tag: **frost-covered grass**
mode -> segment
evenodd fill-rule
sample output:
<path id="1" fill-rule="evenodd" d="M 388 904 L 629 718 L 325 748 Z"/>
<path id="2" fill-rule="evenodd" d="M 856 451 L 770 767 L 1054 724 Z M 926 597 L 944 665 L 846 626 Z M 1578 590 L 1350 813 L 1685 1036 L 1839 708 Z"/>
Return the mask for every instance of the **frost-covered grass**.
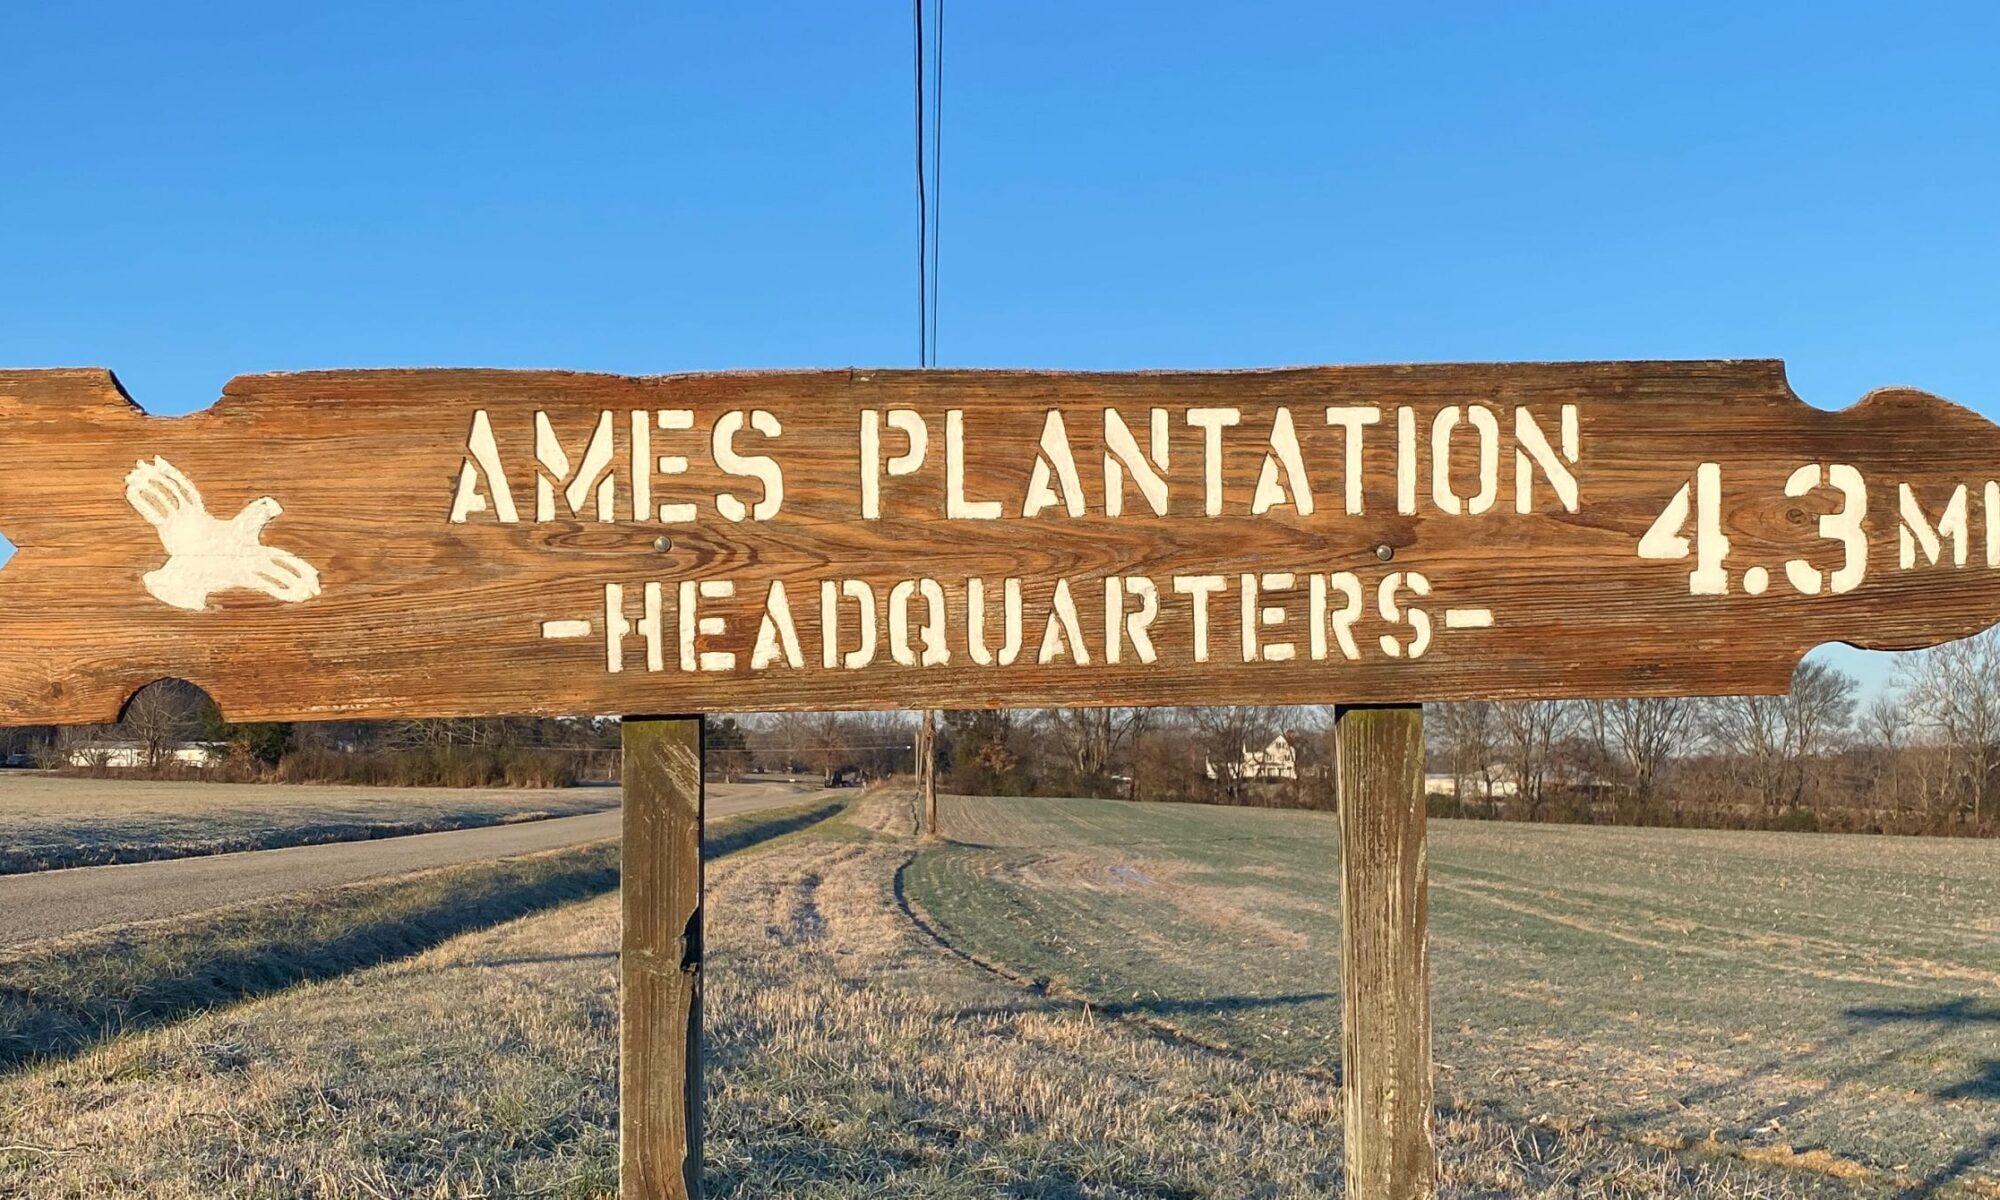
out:
<path id="1" fill-rule="evenodd" d="M 934 855 L 915 838 L 906 797 L 876 792 L 847 815 L 760 817 L 774 837 L 734 836 L 709 870 L 707 990 L 709 1194 L 734 1198 L 990 1197 L 1304 1200 L 1340 1193 L 1340 1090 L 1321 1073 L 1203 1046 L 986 971 L 936 942 L 905 906 L 901 884 Z M 458 937 L 416 956 L 120 1039 L 78 1057 L 0 1078 L 0 1196 L 97 1197 L 604 1197 L 614 1196 L 617 900 L 609 895 Z M 1648 1147 L 1586 1129 L 1451 1110 L 1438 1132 L 1447 1197 L 1783 1198 L 1839 1194 L 1856 1186 L 1824 1175 Z"/>
<path id="2" fill-rule="evenodd" d="M 1776 1163 L 1864 1188 L 2000 1190 L 2000 844 L 1954 840 L 1618 829 L 1441 821 L 1432 824 L 1432 964 L 1439 1098 L 1510 1122 L 1599 1131 L 1616 1138 Z M 909 895 L 954 947 L 1104 1011 L 1164 1025 L 1276 1068 L 1332 1073 L 1339 1049 L 1338 842 L 1331 814 L 1075 801 L 947 798 L 943 825 L 956 844 L 920 856 L 907 872 Z"/>

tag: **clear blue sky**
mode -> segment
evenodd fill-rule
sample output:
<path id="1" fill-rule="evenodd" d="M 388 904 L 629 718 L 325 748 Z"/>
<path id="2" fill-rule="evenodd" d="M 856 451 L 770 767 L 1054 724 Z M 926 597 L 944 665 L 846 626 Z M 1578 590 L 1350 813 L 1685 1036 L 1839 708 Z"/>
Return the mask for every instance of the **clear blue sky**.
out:
<path id="1" fill-rule="evenodd" d="M 1459 5 L 946 3 L 941 363 L 1057 367 L 1208 367 L 1393 360 L 1782 356 L 1807 400 L 1837 407 L 1882 384 L 1915 384 L 1995 414 L 2000 346 L 2000 6 L 1469 4 Z M 716 4 L 133 4 L 10 5 L 1 15 L 0 364 L 112 366 L 146 407 L 172 413 L 207 405 L 235 373 L 357 365 L 520 365 L 649 372 L 731 367 L 910 363 L 915 351 L 911 27 L 901 4 L 756 4 Z"/>

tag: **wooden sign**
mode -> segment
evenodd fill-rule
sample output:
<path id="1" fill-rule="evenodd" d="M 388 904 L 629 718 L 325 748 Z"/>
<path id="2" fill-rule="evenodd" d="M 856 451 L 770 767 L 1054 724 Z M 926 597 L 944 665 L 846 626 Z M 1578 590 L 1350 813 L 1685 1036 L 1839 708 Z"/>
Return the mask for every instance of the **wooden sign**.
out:
<path id="1" fill-rule="evenodd" d="M 1810 408 L 1790 393 L 1776 361 L 1319 367 L 1242 373 L 804 372 L 650 377 L 461 370 L 341 372 L 237 378 L 211 410 L 175 419 L 144 416 L 104 370 L 0 372 L 0 528 L 20 549 L 0 574 L 0 716 L 15 722 L 108 721 L 143 683 L 175 675 L 204 686 L 233 719 L 1023 705 L 1425 701 L 1783 690 L 1799 655 L 1823 641 L 1906 649 L 1974 632 L 2000 615 L 2000 428 L 1933 396 L 1886 390 L 1837 413 Z"/>

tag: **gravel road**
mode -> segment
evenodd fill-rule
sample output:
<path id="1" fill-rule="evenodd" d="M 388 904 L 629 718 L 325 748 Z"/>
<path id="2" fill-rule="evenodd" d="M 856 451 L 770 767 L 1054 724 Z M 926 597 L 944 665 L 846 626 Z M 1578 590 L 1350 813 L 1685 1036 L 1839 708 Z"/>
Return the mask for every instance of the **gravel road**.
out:
<path id="1" fill-rule="evenodd" d="M 585 815 L 440 833 L 0 877 L 0 947 L 120 924 L 179 916 L 231 904 L 317 890 L 414 871 L 555 849 L 620 835 L 620 810 Z M 778 782 L 709 785 L 706 801 L 707 819 L 714 820 L 808 801 L 826 794 L 814 787 Z"/>

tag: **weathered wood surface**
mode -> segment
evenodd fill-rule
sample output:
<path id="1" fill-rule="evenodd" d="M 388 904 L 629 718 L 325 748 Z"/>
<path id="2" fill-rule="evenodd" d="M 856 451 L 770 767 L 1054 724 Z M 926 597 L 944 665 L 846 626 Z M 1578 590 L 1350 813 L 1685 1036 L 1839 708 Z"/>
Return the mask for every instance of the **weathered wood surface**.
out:
<path id="1" fill-rule="evenodd" d="M 232 719 L 753 709 L 1425 700 L 1781 690 L 1801 653 L 1823 640 L 1911 648 L 1979 630 L 2000 613 L 2000 430 L 1971 412 L 1913 391 L 1882 391 L 1839 413 L 1812 409 L 1793 397 L 1775 361 L 1311 368 L 1237 373 L 800 372 L 638 378 L 537 372 L 383 371 L 240 377 L 211 410 L 175 419 L 145 417 L 103 371 L 0 371 L 0 527 L 21 549 L 0 575 L 0 720 L 105 721 L 139 685 L 177 675 L 209 689 Z M 838 623 L 831 659 L 821 603 L 830 586 Z M 969 618 L 974 580 L 984 593 L 982 633 Z M 1007 631 L 1010 585 L 1020 592 L 1016 636 Z"/>
<path id="2" fill-rule="evenodd" d="M 623 1200 L 698 1200 L 702 1193 L 702 998 L 703 902 L 701 844 L 703 812 L 701 718 L 627 718 L 622 725 L 624 803 L 621 893 L 622 920 L 620 1059 L 620 1193 Z"/>
<path id="3" fill-rule="evenodd" d="M 1342 708 L 1335 718 L 1341 838 L 1341 857 L 1344 1140 L 1347 1195 L 1355 1200 L 1426 1200 L 1436 1194 L 1427 929 L 1428 907 L 1423 723 L 1421 706 Z"/>

